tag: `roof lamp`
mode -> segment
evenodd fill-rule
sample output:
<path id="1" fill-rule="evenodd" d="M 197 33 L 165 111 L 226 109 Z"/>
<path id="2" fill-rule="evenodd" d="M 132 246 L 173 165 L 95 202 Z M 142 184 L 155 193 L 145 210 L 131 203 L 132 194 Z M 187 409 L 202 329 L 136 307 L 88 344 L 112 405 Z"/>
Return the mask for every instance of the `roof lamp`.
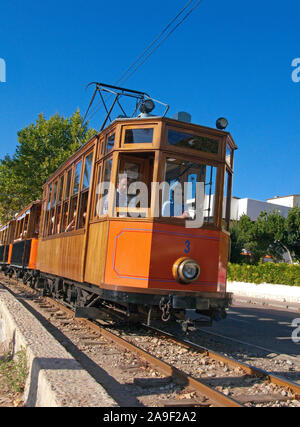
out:
<path id="1" fill-rule="evenodd" d="M 228 127 L 228 122 L 226 118 L 220 117 L 222 118 L 220 118 L 216 121 L 216 125 L 217 129 L 222 130 L 226 129 L 227 125 Z"/>
<path id="2" fill-rule="evenodd" d="M 150 99 L 145 99 L 141 104 L 139 108 L 141 113 L 145 113 L 147 114 L 151 113 L 155 106 L 154 102 Z"/>

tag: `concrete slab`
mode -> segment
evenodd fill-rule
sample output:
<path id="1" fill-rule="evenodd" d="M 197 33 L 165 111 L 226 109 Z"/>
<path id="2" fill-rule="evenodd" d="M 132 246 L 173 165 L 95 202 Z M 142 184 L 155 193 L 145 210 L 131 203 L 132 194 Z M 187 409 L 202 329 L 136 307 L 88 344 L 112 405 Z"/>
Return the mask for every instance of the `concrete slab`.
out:
<path id="1" fill-rule="evenodd" d="M 29 372 L 24 394 L 25 406 L 34 407 L 118 407 L 117 403 L 100 384 L 96 382 L 66 350 L 17 299 L 0 284 L 0 346 L 6 350 L 11 350 L 13 354 L 25 347 Z"/>

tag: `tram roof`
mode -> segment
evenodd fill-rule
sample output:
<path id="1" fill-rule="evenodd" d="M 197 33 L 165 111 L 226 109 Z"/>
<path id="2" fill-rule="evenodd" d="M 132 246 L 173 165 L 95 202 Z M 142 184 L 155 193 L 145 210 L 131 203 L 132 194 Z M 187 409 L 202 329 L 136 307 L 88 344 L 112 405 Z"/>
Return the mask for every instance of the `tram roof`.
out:
<path id="1" fill-rule="evenodd" d="M 233 147 L 236 151 L 237 147 L 230 133 L 226 131 L 189 122 L 180 121 L 176 119 L 160 116 L 150 115 L 147 117 L 133 117 L 129 118 L 125 117 L 118 117 L 113 120 L 108 126 L 101 131 L 95 134 L 61 165 L 59 167 L 47 180 L 44 185 L 45 185 L 54 178 L 52 177 L 58 174 L 58 172 L 63 171 L 65 167 L 71 160 L 76 158 L 82 151 L 84 152 L 88 145 L 97 138 L 104 134 L 108 133 L 119 123 L 134 123 L 139 124 L 156 121 L 158 122 L 160 121 L 171 124 L 176 126 L 180 125 L 180 127 L 192 130 L 201 130 L 205 132 L 212 133 L 217 136 L 225 136 L 229 137 L 232 143 Z"/>

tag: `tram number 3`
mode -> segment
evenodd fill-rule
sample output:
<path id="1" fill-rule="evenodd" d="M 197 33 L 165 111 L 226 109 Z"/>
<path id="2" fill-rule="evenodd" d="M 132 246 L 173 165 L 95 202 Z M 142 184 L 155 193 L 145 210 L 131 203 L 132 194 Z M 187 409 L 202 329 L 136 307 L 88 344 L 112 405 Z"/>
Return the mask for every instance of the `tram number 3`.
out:
<path id="1" fill-rule="evenodd" d="M 191 244 L 189 240 L 185 241 L 185 247 L 184 251 L 187 255 L 189 253 L 191 248 L 190 247 Z"/>

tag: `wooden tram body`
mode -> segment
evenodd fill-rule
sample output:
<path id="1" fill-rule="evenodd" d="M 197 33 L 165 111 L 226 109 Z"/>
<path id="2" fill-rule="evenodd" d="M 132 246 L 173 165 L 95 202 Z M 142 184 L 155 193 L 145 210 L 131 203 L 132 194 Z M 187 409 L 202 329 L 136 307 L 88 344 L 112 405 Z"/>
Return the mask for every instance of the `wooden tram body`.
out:
<path id="1" fill-rule="evenodd" d="M 186 309 L 194 309 L 213 318 L 223 316 L 231 300 L 230 294 L 226 293 L 226 274 L 230 242 L 229 231 L 230 207 L 234 152 L 236 145 L 228 132 L 166 118 L 149 116 L 144 118 L 116 119 L 105 129 L 94 137 L 57 170 L 44 186 L 42 212 L 36 264 L 36 286 L 44 288 L 47 293 L 75 307 L 86 308 L 85 315 L 92 318 L 92 308 L 109 305 L 130 315 L 152 315 L 162 312 L 164 320 L 170 319 L 170 312 L 178 318 L 184 319 Z M 187 228 L 185 219 L 173 216 L 164 218 L 161 213 L 161 192 L 151 191 L 151 183 L 171 182 L 175 171 L 179 171 L 180 180 L 204 182 L 206 214 L 202 228 Z M 149 191 L 148 201 L 141 207 L 134 209 L 135 217 L 123 216 L 121 207 L 115 206 L 119 175 L 124 173 L 128 174 L 131 180 L 143 182 Z M 174 274 L 174 264 L 182 258 L 191 258 L 199 264 L 201 271 L 198 279 L 190 283 L 182 283 Z M 111 188 L 105 198 L 98 194 L 103 182 L 110 182 Z M 224 197 L 225 180 L 226 192 Z"/>

